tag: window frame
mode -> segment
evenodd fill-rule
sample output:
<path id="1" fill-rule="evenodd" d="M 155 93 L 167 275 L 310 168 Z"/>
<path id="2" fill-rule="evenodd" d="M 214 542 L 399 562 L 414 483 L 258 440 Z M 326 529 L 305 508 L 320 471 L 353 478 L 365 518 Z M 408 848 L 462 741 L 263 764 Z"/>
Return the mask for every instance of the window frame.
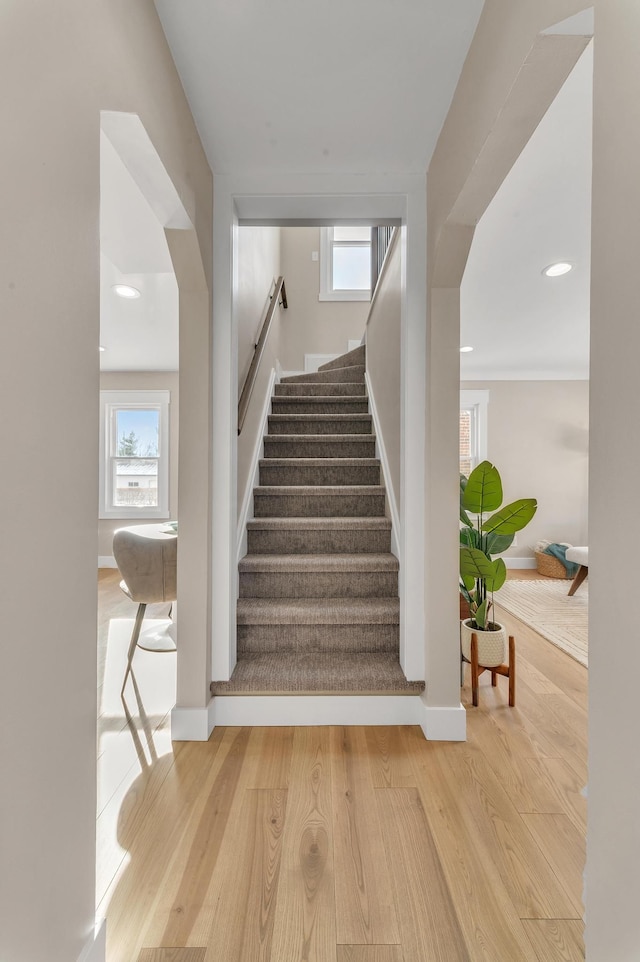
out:
<path id="1" fill-rule="evenodd" d="M 333 237 L 334 226 L 320 227 L 320 280 L 319 301 L 370 301 L 372 295 L 371 288 L 365 290 L 347 289 L 334 289 L 332 276 L 333 272 L 333 248 L 337 246 L 368 248 L 371 255 L 371 235 L 368 242 L 364 241 L 336 241 Z"/>
<path id="2" fill-rule="evenodd" d="M 99 483 L 99 519 L 169 519 L 169 469 L 170 461 L 169 438 L 169 418 L 170 390 L 101 390 L 100 395 L 100 433 L 99 442 L 100 460 Z M 117 412 L 123 410 L 157 410 L 159 414 L 159 439 L 157 489 L 157 505 L 114 506 L 113 502 L 114 490 L 114 463 L 119 457 L 112 449 Z"/>
<path id="3" fill-rule="evenodd" d="M 460 390 L 460 412 L 467 411 L 471 413 L 470 424 L 471 435 L 470 440 L 471 470 L 488 457 L 488 416 L 489 390 Z"/>

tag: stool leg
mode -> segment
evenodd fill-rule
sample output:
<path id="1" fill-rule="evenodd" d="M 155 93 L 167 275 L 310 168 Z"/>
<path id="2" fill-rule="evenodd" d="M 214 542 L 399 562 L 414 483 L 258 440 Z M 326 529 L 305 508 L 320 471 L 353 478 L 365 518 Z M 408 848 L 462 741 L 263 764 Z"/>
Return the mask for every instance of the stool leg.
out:
<path id="1" fill-rule="evenodd" d="M 470 653 L 471 663 L 472 695 L 473 706 L 478 707 L 478 680 L 479 676 L 478 665 L 478 641 L 477 636 L 474 632 L 471 637 Z"/>
<path id="2" fill-rule="evenodd" d="M 509 704 L 511 707 L 515 707 L 516 684 L 516 668 L 515 645 L 515 641 L 514 636 L 509 636 Z"/>
<path id="3" fill-rule="evenodd" d="M 497 672 L 492 670 L 491 675 L 491 682 L 493 687 L 496 687 L 497 683 Z"/>
<path id="4" fill-rule="evenodd" d="M 588 566 L 581 565 L 579 569 L 572 582 L 570 588 L 568 592 L 568 596 L 573 596 L 578 588 L 583 582 L 586 578 L 588 574 Z"/>
<path id="5" fill-rule="evenodd" d="M 129 646 L 127 660 L 127 665 L 122 685 L 121 694 L 123 694 L 127 679 L 131 669 L 132 660 L 138 640 L 146 608 L 146 604 L 141 603 L 138 608 L 135 622 Z"/>

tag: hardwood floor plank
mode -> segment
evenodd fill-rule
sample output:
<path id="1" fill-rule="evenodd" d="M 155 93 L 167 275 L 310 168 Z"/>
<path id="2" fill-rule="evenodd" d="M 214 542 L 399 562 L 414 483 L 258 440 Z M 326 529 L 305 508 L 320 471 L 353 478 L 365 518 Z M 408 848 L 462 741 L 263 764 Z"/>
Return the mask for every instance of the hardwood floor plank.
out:
<path id="1" fill-rule="evenodd" d="M 401 945 L 338 945 L 337 950 L 337 962 L 404 962 L 404 958 Z"/>
<path id="2" fill-rule="evenodd" d="M 467 952 L 454 905 L 420 799 L 417 789 L 378 789 L 377 798 L 381 821 L 384 826 L 387 857 L 396 891 L 396 901 L 401 931 L 401 942 L 406 959 L 427 959 L 431 962 L 467 962 L 471 958 Z"/>
<path id="3" fill-rule="evenodd" d="M 323 727 L 295 729 L 289 784 L 288 801 L 283 833 L 283 850 L 277 899 L 273 939 L 272 959 L 290 962 L 336 962 L 335 893 L 331 807 L 330 748 L 330 730 Z"/>
<path id="4" fill-rule="evenodd" d="M 143 949 L 138 957 L 138 962 L 204 962 L 205 958 L 206 948 L 198 948 L 151 948 Z"/>
<path id="5" fill-rule="evenodd" d="M 586 836 L 587 820 L 587 799 L 583 793 L 585 787 L 580 777 L 559 758 L 542 759 L 541 763 L 550 778 L 563 805 L 563 810 L 573 822 L 579 832 Z"/>
<path id="6" fill-rule="evenodd" d="M 402 728 L 397 726 L 372 726 L 365 729 L 368 752 L 368 758 L 372 784 L 376 788 L 399 787 L 415 787 L 415 777 L 402 735 Z"/>
<path id="7" fill-rule="evenodd" d="M 331 773 L 334 851 L 335 864 L 342 868 L 335 878 L 337 942 L 347 944 L 397 944 L 400 940 L 392 888 L 376 801 L 376 790 L 371 785 L 365 729 L 358 727 L 337 727 L 331 729 Z"/>
<path id="8" fill-rule="evenodd" d="M 287 792 L 280 790 L 244 790 L 242 801 L 238 800 L 238 810 L 226 836 L 215 870 L 215 880 L 210 889 L 198 928 L 192 931 L 191 940 L 207 944 L 206 962 L 217 962 L 223 958 L 226 962 L 270 962 L 282 849 L 282 840 Z"/>
<path id="9" fill-rule="evenodd" d="M 582 900 L 583 880 L 586 852 L 584 836 L 567 815 L 549 814 L 534 814 L 520 816 L 564 887 L 571 897 L 575 908 L 574 918 L 581 919 L 584 911 Z M 571 917 L 558 915 L 558 918 Z"/>
<path id="10" fill-rule="evenodd" d="M 481 752 L 466 743 L 454 755 L 446 750 L 446 746 L 438 746 L 436 750 L 440 772 L 447 781 L 451 790 L 458 793 L 459 810 L 470 831 L 481 836 L 488 842 L 492 858 L 515 910 L 520 918 L 577 918 L 572 900 L 563 889 L 546 859 L 531 837 L 519 814 L 511 803 L 499 780 Z"/>
<path id="11" fill-rule="evenodd" d="M 413 738 L 415 746 L 412 754 L 421 800 L 463 935 L 470 962 L 496 962 L 503 959 L 512 962 L 537 962 L 534 952 L 522 929 L 518 915 L 493 860 L 493 847 L 488 837 L 472 829 L 460 811 L 460 793 L 457 786 L 451 788 L 440 767 L 433 743 L 421 742 L 407 730 L 404 737 Z M 455 744 L 442 747 L 456 749 Z"/>
<path id="12" fill-rule="evenodd" d="M 571 920 L 523 920 L 523 925 L 526 933 L 537 954 L 539 962 L 579 962 L 585 958 L 583 930 L 584 926 L 581 921 Z"/>
<path id="13" fill-rule="evenodd" d="M 251 770 L 243 784 L 246 789 L 276 789 L 287 790 L 289 781 L 289 774 L 293 749 L 294 727 L 255 728 L 252 730 L 247 757 L 245 763 Z"/>

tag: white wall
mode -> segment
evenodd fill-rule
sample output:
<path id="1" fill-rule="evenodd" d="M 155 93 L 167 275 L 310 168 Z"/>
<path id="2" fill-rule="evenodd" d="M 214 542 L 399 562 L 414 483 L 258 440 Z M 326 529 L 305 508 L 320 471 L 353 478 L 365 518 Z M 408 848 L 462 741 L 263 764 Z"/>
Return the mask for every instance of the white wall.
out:
<path id="1" fill-rule="evenodd" d="M 171 519 L 178 519 L 178 441 L 179 419 L 178 383 L 179 377 L 177 372 L 101 372 L 100 377 L 100 390 L 168 390 L 170 394 L 169 417 L 169 507 Z M 130 519 L 120 520 L 111 518 L 98 520 L 98 557 L 112 557 L 112 543 L 115 530 L 126 525 L 145 522 L 143 517 L 139 521 Z"/>
<path id="2" fill-rule="evenodd" d="M 381 278 L 366 326 L 366 364 L 370 387 L 374 398 L 378 419 L 378 425 L 385 451 L 389 475 L 388 481 L 391 485 L 396 508 L 400 508 L 401 498 L 401 405 L 402 391 L 401 368 L 402 326 L 402 297 L 401 244 L 396 242 Z"/>
<path id="3" fill-rule="evenodd" d="M 282 269 L 285 281 L 289 307 L 283 318 L 281 357 L 282 368 L 286 370 L 304 370 L 304 354 L 340 354 L 347 351 L 349 339 L 360 341 L 362 337 L 370 305 L 368 301 L 318 301 L 320 274 L 319 269 L 320 227 L 284 227 L 281 236 Z M 318 260 L 312 260 L 312 252 L 318 252 Z"/>
<path id="4" fill-rule="evenodd" d="M 209 279 L 211 259 L 211 175 L 151 0 L 96 0 L 92 2 L 23 0 L 4 5 L 0 46 L 2 116 L 5 127 L 1 237 L 3 283 L 0 287 L 0 449 L 19 463 L 40 468 L 2 481 L 3 537 L 0 572 L 3 596 L 0 725 L 3 783 L 0 793 L 0 957 L 14 962 L 75 962 L 93 938 L 95 883 L 96 716 L 96 588 L 98 459 L 100 110 L 137 111 L 197 229 Z M 78 485 L 67 484 L 69 458 L 77 465 Z"/>
<path id="5" fill-rule="evenodd" d="M 484 381 L 462 382 L 461 389 L 489 390 L 488 423 L 488 457 L 499 469 L 503 482 L 505 503 L 524 497 L 535 497 L 538 501 L 538 510 L 533 520 L 517 537 L 517 543 L 505 553 L 505 557 L 529 558 L 533 556 L 532 546 L 541 539 L 587 545 L 588 431 L 588 381 L 549 381 Z"/>

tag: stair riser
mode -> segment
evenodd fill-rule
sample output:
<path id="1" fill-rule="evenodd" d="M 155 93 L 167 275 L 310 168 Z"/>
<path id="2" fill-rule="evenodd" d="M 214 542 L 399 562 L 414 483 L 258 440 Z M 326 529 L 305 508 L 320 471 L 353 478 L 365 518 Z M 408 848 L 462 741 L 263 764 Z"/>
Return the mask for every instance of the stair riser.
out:
<path id="1" fill-rule="evenodd" d="M 316 420 L 303 418 L 295 419 L 280 418 L 269 416 L 268 421 L 270 435 L 328 435 L 351 434 L 371 434 L 372 428 L 371 418 L 355 419 L 347 418 L 343 420 L 329 417 Z"/>
<path id="2" fill-rule="evenodd" d="M 248 532 L 248 554 L 299 554 L 358 553 L 384 553 L 391 551 L 391 539 L 389 531 L 355 531 L 351 530 L 335 531 L 310 531 L 259 530 Z"/>
<path id="3" fill-rule="evenodd" d="M 376 652 L 399 652 L 399 625 L 387 625 L 350 624 L 342 625 L 238 625 L 238 654 L 266 652 L 344 652 L 348 651 L 365 653 Z"/>
<path id="4" fill-rule="evenodd" d="M 375 439 L 364 436 L 362 441 L 342 440 L 299 440 L 292 436 L 285 436 L 284 440 L 271 436 L 265 436 L 264 441 L 264 458 L 375 458 Z"/>
<path id="5" fill-rule="evenodd" d="M 368 400 L 365 396 L 360 400 L 338 400 L 334 402 L 309 401 L 309 399 L 273 397 L 272 402 L 272 413 L 285 415 L 296 414 L 304 415 L 309 414 L 327 415 L 338 414 L 368 414 Z"/>
<path id="6" fill-rule="evenodd" d="M 364 376 L 365 370 L 364 366 L 351 366 L 320 372 L 289 376 L 282 379 L 281 383 L 287 383 L 291 384 L 300 383 L 334 383 L 349 382 L 353 383 L 364 382 Z"/>
<path id="7" fill-rule="evenodd" d="M 275 397 L 322 396 L 355 396 L 359 395 L 366 396 L 366 388 L 364 382 L 308 383 L 280 383 L 275 385 Z"/>
<path id="8" fill-rule="evenodd" d="M 345 494 L 331 496 L 323 495 L 297 495 L 293 494 L 261 495 L 259 489 L 254 489 L 254 514 L 256 518 L 279 517 L 375 517 L 385 516 L 385 494 L 352 496 Z"/>
<path id="9" fill-rule="evenodd" d="M 343 572 L 339 571 L 333 572 L 304 571 L 298 572 L 241 572 L 239 576 L 240 598 L 371 598 L 398 597 L 398 572 Z"/>
<path id="10" fill-rule="evenodd" d="M 271 466 L 267 464 L 261 464 L 259 475 L 261 485 L 280 485 L 284 486 L 301 485 L 380 485 L 380 467 L 376 465 L 317 466 L 311 464 L 307 466 L 298 464 Z"/>

